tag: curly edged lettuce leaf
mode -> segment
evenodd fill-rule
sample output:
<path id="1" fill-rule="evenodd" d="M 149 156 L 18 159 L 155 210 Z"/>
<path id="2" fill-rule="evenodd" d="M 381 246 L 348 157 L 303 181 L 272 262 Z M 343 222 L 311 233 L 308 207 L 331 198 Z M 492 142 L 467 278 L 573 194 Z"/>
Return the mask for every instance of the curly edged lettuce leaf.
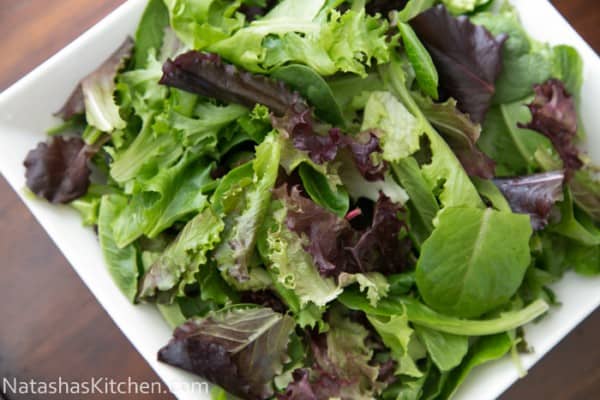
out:
<path id="1" fill-rule="evenodd" d="M 374 350 L 368 339 L 369 331 L 362 325 L 349 319 L 338 310 L 334 309 L 329 314 L 328 322 L 330 327 L 329 332 L 311 338 L 310 346 L 313 363 L 310 368 L 298 369 L 293 374 L 294 380 L 278 398 L 287 400 L 306 399 L 324 400 L 332 398 L 365 400 L 375 398 L 384 386 L 383 382 L 377 381 L 380 374 L 380 367 L 373 364 Z"/>
<path id="2" fill-rule="evenodd" d="M 252 72 L 267 73 L 287 63 L 297 63 L 307 65 L 323 76 L 329 76 L 339 72 L 349 72 L 364 76 L 367 68 L 375 61 L 382 64 L 389 60 L 390 46 L 386 37 L 388 22 L 378 17 L 367 15 L 364 8 L 348 10 L 342 14 L 336 10 L 329 7 L 324 0 L 297 2 L 288 0 L 281 3 L 263 18 L 236 32 L 231 37 L 208 46 L 208 50 L 214 52 Z"/>
<path id="3" fill-rule="evenodd" d="M 116 129 L 123 129 L 127 124 L 121 117 L 114 96 L 116 86 L 115 79 L 119 70 L 124 66 L 125 60 L 130 57 L 134 45 L 132 39 L 128 37 L 114 53 L 99 67 L 80 82 L 62 109 L 56 114 L 66 120 L 85 110 L 87 123 L 103 132 L 111 132 Z"/>
<path id="4" fill-rule="evenodd" d="M 249 181 L 245 187 L 241 187 L 236 193 L 226 193 L 225 189 L 218 190 L 214 196 L 221 195 L 226 197 L 223 208 L 225 224 L 225 229 L 222 242 L 215 251 L 214 256 L 226 281 L 238 288 L 257 288 L 253 285 L 265 286 L 269 280 L 252 274 L 251 267 L 259 228 L 263 224 L 271 199 L 271 190 L 274 186 L 278 175 L 281 152 L 281 144 L 276 132 L 271 132 L 260 145 L 256 147 L 256 157 L 251 163 L 251 175 L 246 177 Z M 254 268 L 254 274 L 260 273 L 260 268 Z"/>
<path id="5" fill-rule="evenodd" d="M 183 295 L 185 286 L 196 281 L 196 275 L 200 268 L 205 266 L 208 260 L 207 253 L 215 247 L 220 240 L 220 235 L 224 228 L 224 222 L 215 214 L 209 206 L 187 223 L 177 237 L 154 262 L 141 280 L 138 298 L 148 300 L 155 298 L 164 303 L 170 303 L 176 295 Z"/>
<path id="6" fill-rule="evenodd" d="M 235 307 L 212 313 L 203 319 L 190 319 L 176 329 L 170 342 L 158 352 L 158 360 L 194 373 L 219 385 L 231 393 L 242 398 L 267 399 L 274 395 L 273 379 L 283 371 L 283 367 L 289 358 L 287 350 L 295 323 L 291 317 L 277 313 L 268 308 L 249 308 Z"/>

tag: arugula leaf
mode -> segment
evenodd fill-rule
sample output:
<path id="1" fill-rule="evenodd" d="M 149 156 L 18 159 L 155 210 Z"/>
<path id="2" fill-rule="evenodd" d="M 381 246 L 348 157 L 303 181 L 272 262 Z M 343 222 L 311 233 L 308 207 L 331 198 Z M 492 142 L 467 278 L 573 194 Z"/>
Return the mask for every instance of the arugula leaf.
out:
<path id="1" fill-rule="evenodd" d="M 426 303 L 438 311 L 461 317 L 477 317 L 506 303 L 520 286 L 530 261 L 529 241 L 531 234 L 529 218 L 523 215 L 494 211 L 490 209 L 458 208 L 447 207 L 440 212 L 436 228 L 423 245 L 416 269 L 416 278 L 417 286 Z"/>
<path id="2" fill-rule="evenodd" d="M 158 360 L 192 372 L 218 384 L 231 393 L 245 398 L 264 399 L 270 398 L 274 393 L 272 381 L 274 377 L 282 372 L 284 363 L 288 360 L 287 351 L 289 336 L 295 326 L 293 318 L 275 312 L 267 308 L 232 308 L 216 312 L 203 319 L 192 319 L 177 328 L 170 342 L 158 352 Z"/>
<path id="3" fill-rule="evenodd" d="M 408 23 L 399 22 L 398 27 L 400 31 L 406 54 L 415 71 L 417 83 L 423 92 L 434 99 L 438 99 L 438 91 L 439 77 L 433 61 L 431 57 L 411 27 Z"/>
<path id="4" fill-rule="evenodd" d="M 220 239 L 220 235 L 224 227 L 223 221 L 209 208 L 207 208 L 186 224 L 175 240 L 171 243 L 152 265 L 141 280 L 138 298 L 146 300 L 156 298 L 163 303 L 170 303 L 176 295 L 184 295 L 185 286 L 196 281 L 196 275 L 200 267 L 207 267 L 207 253 L 214 248 Z"/>
<path id="5" fill-rule="evenodd" d="M 169 17 L 168 10 L 162 0 L 149 0 L 136 31 L 134 53 L 134 69 L 141 69 L 146 67 L 151 48 L 156 51 L 160 50 L 163 43 L 163 38 L 165 33 L 165 29 L 169 26 Z"/>
<path id="6" fill-rule="evenodd" d="M 485 28 L 472 24 L 468 18 L 464 17 L 455 18 L 443 6 L 439 5 L 424 12 L 411 20 L 411 25 L 425 45 L 429 51 L 440 76 L 440 87 L 448 95 L 457 99 L 459 108 L 470 116 L 474 122 L 482 122 L 489 107 L 495 91 L 494 83 L 501 71 L 502 61 L 502 46 L 507 37 L 503 35 L 494 38 Z"/>
<path id="7" fill-rule="evenodd" d="M 131 244 L 123 248 L 119 248 L 116 244 L 113 236 L 112 223 L 115 218 L 127 204 L 127 198 L 120 195 L 113 194 L 103 196 L 100 204 L 100 208 L 98 220 L 98 236 L 103 255 L 107 265 L 109 273 L 117 286 L 121 291 L 130 301 L 135 302 L 138 288 L 138 276 L 139 272 L 138 259 L 138 252 L 135 246 Z"/>

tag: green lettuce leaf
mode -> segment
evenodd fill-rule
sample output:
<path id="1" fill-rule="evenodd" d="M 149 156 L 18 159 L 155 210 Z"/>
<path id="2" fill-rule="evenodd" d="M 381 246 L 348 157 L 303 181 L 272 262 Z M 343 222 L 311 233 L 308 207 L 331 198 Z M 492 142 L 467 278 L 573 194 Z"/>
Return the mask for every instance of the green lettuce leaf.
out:
<path id="1" fill-rule="evenodd" d="M 127 198 L 120 195 L 103 195 L 100 205 L 98 221 L 98 235 L 100 244 L 110 275 L 117 286 L 128 299 L 133 302 L 135 301 L 138 288 L 138 277 L 139 273 L 138 256 L 138 252 L 135 246 L 131 244 L 122 248 L 118 247 L 114 239 L 112 227 L 112 223 L 116 217 L 127 204 Z"/>
<path id="2" fill-rule="evenodd" d="M 444 372 L 449 371 L 460 364 L 467 353 L 469 345 L 468 341 L 468 337 L 449 334 L 421 326 L 415 324 L 415 330 L 422 343 L 426 348 L 429 355 L 440 371 Z"/>
<path id="3" fill-rule="evenodd" d="M 250 269 L 257 237 L 257 233 L 263 222 L 271 200 L 271 191 L 277 178 L 281 151 L 281 143 L 276 132 L 272 132 L 256 149 L 256 158 L 251 162 L 253 173 L 250 184 L 242 190 L 225 210 L 225 230 L 222 243 L 215 251 L 215 259 L 226 281 L 237 287 L 250 288 L 259 288 L 268 283 L 267 277 L 252 277 Z M 260 273 L 258 268 L 254 268 L 255 274 Z"/>
<path id="4" fill-rule="evenodd" d="M 213 249 L 220 239 L 220 235 L 224 227 L 224 223 L 209 207 L 188 222 L 176 238 L 165 250 L 151 266 L 142 279 L 139 292 L 138 298 L 146 300 L 157 298 L 159 302 L 170 303 L 176 295 L 184 295 L 184 286 L 195 282 L 197 273 L 201 267 L 206 267 L 208 252 Z"/>
<path id="5" fill-rule="evenodd" d="M 441 312 L 461 317 L 477 317 L 506 303 L 520 286 L 530 261 L 529 241 L 532 231 L 528 216 L 496 211 L 489 209 L 461 208 L 445 208 L 438 216 L 437 225 L 432 234 L 423 245 L 416 269 L 416 280 L 419 291 L 428 305 Z"/>
<path id="6" fill-rule="evenodd" d="M 303 9 L 313 7 L 313 2 L 298 2 L 293 8 L 283 7 L 284 3 L 280 5 L 282 12 L 277 7 L 263 19 L 255 21 L 226 39 L 209 46 L 208 50 L 219 54 L 230 61 L 252 72 L 260 72 L 265 73 L 291 62 L 308 65 L 321 76 L 330 76 L 337 72 L 350 72 L 366 77 L 366 69 L 375 59 L 379 64 L 389 61 L 389 45 L 386 40 L 387 22 L 379 18 L 366 15 L 364 8 L 359 10 L 350 10 L 342 14 L 332 9 L 325 20 L 312 20 L 316 6 L 311 14 Z M 287 14 L 293 10 L 294 14 Z"/>
<path id="7" fill-rule="evenodd" d="M 162 48 L 165 30 L 169 25 L 169 14 L 163 0 L 150 0 L 147 5 L 136 31 L 134 53 L 134 69 L 141 69 L 146 67 L 152 48 L 155 52 Z"/>

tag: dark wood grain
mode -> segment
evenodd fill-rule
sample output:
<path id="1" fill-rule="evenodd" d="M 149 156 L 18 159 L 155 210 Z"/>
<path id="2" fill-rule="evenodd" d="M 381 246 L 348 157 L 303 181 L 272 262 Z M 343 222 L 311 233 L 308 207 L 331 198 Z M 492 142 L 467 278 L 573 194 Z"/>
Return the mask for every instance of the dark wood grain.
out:
<path id="1" fill-rule="evenodd" d="M 81 381 L 95 377 L 105 377 L 117 380 L 158 381 L 157 377 L 124 337 L 85 287 L 45 233 L 2 178 L 0 180 L 0 342 L 0 377 L 51 380 L 61 377 L 66 380 Z M 124 0 L 22 0 L 18 1 L 0 0 L 0 88 L 5 88 L 72 40 L 120 4 Z M 600 330 L 600 312 L 597 311 L 573 332 L 567 338 L 503 396 L 504 400 L 538 399 L 553 400 L 597 399 L 600 388 L 600 348 L 596 342 Z M 588 0 L 564 0 L 554 2 L 558 8 L 596 50 L 600 49 L 600 2 Z M 172 396 L 161 394 L 138 396 L 147 399 L 164 399 Z M 11 395 L 10 399 L 28 399 L 45 397 Z M 102 396 L 101 398 L 123 398 L 123 396 Z"/>

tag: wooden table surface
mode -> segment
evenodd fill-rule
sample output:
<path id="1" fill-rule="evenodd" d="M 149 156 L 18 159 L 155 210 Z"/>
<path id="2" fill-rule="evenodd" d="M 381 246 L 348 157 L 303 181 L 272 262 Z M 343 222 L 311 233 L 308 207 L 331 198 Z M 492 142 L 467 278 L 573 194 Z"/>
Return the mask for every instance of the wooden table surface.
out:
<path id="1" fill-rule="evenodd" d="M 0 377 L 27 379 L 84 381 L 96 377 L 112 378 L 116 380 L 159 381 L 155 374 L 135 350 L 92 296 L 42 229 L 4 180 L 0 179 Z M 119 5 L 124 0 L 0 0 L 0 89 L 4 89 L 63 47 Z M 598 341 L 600 330 L 600 311 L 596 311 L 581 325 L 503 396 L 503 400 L 537 399 L 554 400 L 583 400 L 600 398 L 600 347 Z M 554 3 L 597 52 L 600 48 L 600 3 L 596 0 L 561 0 Z M 29 395 L 11 395 L 1 394 L 8 399 L 24 399 L 45 398 Z M 138 395 L 145 399 L 166 399 L 172 395 Z"/>

